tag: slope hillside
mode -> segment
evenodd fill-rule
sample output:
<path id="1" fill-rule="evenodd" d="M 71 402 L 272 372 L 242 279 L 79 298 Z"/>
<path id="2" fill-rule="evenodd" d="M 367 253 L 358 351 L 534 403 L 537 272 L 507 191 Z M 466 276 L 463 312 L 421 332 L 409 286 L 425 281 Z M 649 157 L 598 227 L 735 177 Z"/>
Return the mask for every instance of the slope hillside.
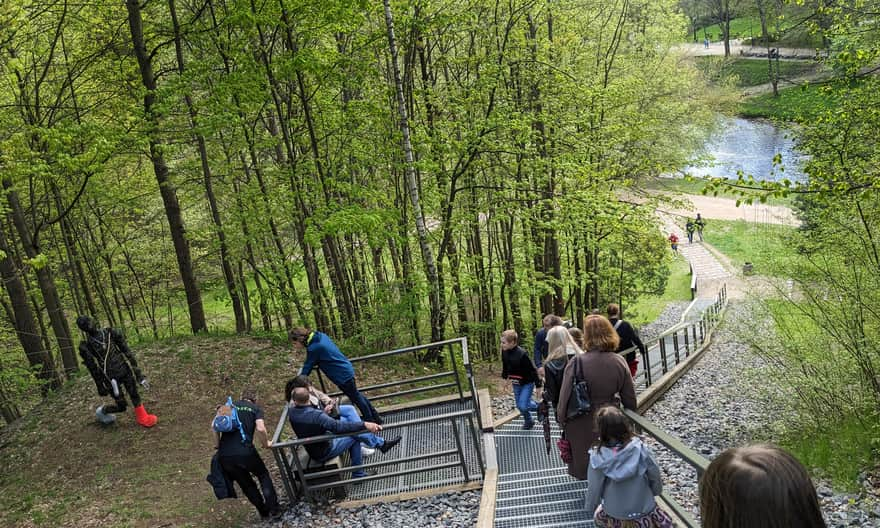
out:
<path id="1" fill-rule="evenodd" d="M 293 375 L 305 357 L 282 343 L 253 337 L 188 337 L 133 347 L 152 387 L 143 397 L 146 408 L 160 417 L 158 425 L 149 430 L 136 425 L 132 411 L 118 415 L 117 424 L 105 428 L 94 420 L 94 407 L 111 400 L 98 397 L 91 379 L 86 370 L 24 418 L 0 432 L 0 527 L 68 526 L 73 527 L 123 526 L 144 527 L 213 526 L 245 526 L 257 521 L 256 511 L 243 499 L 217 502 L 205 478 L 213 451 L 209 427 L 215 405 L 250 383 L 258 389 L 267 417 L 267 426 L 273 430 L 282 409 L 284 382 Z M 362 385 L 380 377 L 387 379 L 425 370 L 412 359 L 398 357 L 393 365 L 358 366 L 358 376 Z M 263 455 L 275 477 L 280 497 L 285 497 L 270 454 Z"/>

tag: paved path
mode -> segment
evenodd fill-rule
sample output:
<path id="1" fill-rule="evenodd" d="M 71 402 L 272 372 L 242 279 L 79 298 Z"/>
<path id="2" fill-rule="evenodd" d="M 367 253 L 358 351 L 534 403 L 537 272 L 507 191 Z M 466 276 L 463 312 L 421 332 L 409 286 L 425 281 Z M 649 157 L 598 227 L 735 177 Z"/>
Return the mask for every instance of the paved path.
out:
<path id="1" fill-rule="evenodd" d="M 709 48 L 705 48 L 703 42 L 695 43 L 684 43 L 677 46 L 686 56 L 724 56 L 724 45 L 723 41 L 710 42 Z M 750 58 L 766 60 L 766 55 L 763 57 L 750 57 L 746 54 L 766 54 L 766 47 L 743 45 L 742 39 L 732 39 L 730 42 L 730 56 L 740 58 Z M 781 56 L 780 60 L 801 60 L 812 59 L 816 57 L 817 51 L 809 48 L 779 48 L 778 50 Z M 794 59 L 787 59 L 781 57 L 797 57 Z"/>

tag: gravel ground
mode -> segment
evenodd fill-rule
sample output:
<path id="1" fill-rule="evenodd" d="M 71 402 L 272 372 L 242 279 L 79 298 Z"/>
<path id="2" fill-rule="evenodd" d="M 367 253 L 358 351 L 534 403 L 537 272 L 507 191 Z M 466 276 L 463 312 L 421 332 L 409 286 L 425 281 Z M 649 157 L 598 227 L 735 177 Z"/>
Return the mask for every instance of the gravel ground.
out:
<path id="1" fill-rule="evenodd" d="M 646 414 L 648 418 L 707 458 L 712 459 L 725 449 L 774 438 L 775 425 L 785 419 L 785 401 L 792 399 L 784 391 L 767 383 L 761 383 L 761 372 L 768 368 L 761 359 L 735 338 L 733 330 L 746 327 L 760 334 L 772 331 L 768 328 L 755 328 L 769 323 L 767 318 L 753 316 L 752 306 L 742 303 L 733 303 L 729 307 L 725 323 L 715 334 L 710 348 L 697 365 L 680 379 Z M 869 493 L 845 494 L 834 492 L 829 484 L 817 480 L 816 486 L 829 527 L 880 527 L 880 501 Z M 678 502 L 696 515 L 698 511 L 695 471 L 655 442 L 650 441 L 664 474 L 664 486 Z M 863 489 L 873 488 L 865 477 Z"/>
<path id="2" fill-rule="evenodd" d="M 426 528 L 438 527 L 462 528 L 475 526 L 478 515 L 481 491 L 469 491 L 438 495 L 430 497 L 392 503 L 379 503 L 348 509 L 330 506 L 322 507 L 302 502 L 298 503 L 288 510 L 280 521 L 260 523 L 256 526 L 266 526 L 292 528 L 405 528 L 413 527 Z"/>

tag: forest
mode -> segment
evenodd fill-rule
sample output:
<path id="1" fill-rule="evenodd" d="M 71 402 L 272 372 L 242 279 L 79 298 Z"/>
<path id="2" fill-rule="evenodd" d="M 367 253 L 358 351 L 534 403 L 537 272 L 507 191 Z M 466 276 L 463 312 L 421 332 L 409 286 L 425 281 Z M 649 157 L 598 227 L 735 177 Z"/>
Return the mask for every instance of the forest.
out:
<path id="1" fill-rule="evenodd" d="M 553 312 L 575 318 L 612 300 L 625 305 L 642 294 L 663 291 L 668 263 L 663 236 L 654 228 L 652 198 L 639 190 L 642 182 L 682 167 L 712 127 L 697 71 L 671 52 L 685 23 L 672 1 L 556 2 L 497 0 L 392 2 L 281 0 L 129 0 L 125 2 L 5 1 L 0 8 L 0 175 L 3 187 L 0 250 L 3 283 L 0 367 L 0 407 L 7 422 L 21 413 L 16 403 L 37 388 L 50 391 L 78 369 L 76 314 L 90 314 L 136 341 L 192 332 L 285 332 L 296 326 L 312 326 L 369 351 L 467 334 L 480 356 L 495 354 L 498 329 L 531 330 L 543 314 Z"/>

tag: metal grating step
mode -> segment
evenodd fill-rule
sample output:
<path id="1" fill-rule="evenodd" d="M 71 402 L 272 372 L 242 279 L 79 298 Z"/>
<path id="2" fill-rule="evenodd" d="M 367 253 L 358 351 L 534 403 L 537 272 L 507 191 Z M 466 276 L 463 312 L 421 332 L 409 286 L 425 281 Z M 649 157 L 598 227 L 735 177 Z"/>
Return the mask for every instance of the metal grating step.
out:
<path id="1" fill-rule="evenodd" d="M 550 488 L 541 488 L 541 493 L 531 494 L 526 496 L 510 494 L 506 496 L 498 496 L 496 499 L 496 508 L 506 507 L 511 504 L 521 505 L 528 504 L 538 504 L 549 501 L 564 500 L 585 500 L 586 494 L 586 487 L 583 486 L 562 488 L 561 486 Z"/>
<path id="2" fill-rule="evenodd" d="M 507 490 L 525 489 L 532 490 L 543 489 L 568 484 L 572 482 L 578 482 L 566 473 L 531 478 L 524 475 L 518 478 L 504 481 L 499 480 L 498 487 L 499 492 Z"/>
<path id="3" fill-rule="evenodd" d="M 558 509 L 542 508 L 539 506 L 532 506 L 532 513 L 525 515 L 510 516 L 502 517 L 497 513 L 495 519 L 495 528 L 546 528 L 560 526 L 569 526 L 594 527 L 592 520 L 583 509 L 562 510 Z"/>
<path id="4" fill-rule="evenodd" d="M 537 507 L 546 508 L 550 511 L 556 512 L 575 511 L 579 512 L 583 510 L 583 505 L 585 500 L 585 496 L 563 500 L 553 499 L 538 503 L 509 505 L 503 506 L 496 506 L 496 518 L 502 518 L 521 517 L 533 514 Z"/>

